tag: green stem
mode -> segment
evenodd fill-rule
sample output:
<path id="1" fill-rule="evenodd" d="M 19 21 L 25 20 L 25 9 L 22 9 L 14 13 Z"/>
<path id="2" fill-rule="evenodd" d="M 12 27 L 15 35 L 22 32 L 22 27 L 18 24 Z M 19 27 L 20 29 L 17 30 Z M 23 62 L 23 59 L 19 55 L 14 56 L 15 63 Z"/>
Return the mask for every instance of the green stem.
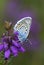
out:
<path id="1" fill-rule="evenodd" d="M 7 65 L 8 61 L 9 60 L 5 60 L 5 61 L 3 65 Z"/>

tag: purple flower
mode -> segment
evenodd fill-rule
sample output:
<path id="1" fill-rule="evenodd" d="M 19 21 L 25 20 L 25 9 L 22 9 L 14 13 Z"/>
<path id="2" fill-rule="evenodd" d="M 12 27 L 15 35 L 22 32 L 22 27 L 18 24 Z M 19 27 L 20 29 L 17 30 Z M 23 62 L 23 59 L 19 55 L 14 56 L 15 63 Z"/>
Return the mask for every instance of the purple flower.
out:
<path id="1" fill-rule="evenodd" d="M 17 56 L 19 52 L 25 52 L 25 50 L 21 45 L 18 39 L 18 32 L 16 32 L 11 36 L 3 36 L 2 39 L 2 44 L 0 44 L 0 51 L 4 50 L 4 55 L 5 59 L 8 59 L 12 53 L 14 56 Z M 14 37 L 13 38 L 13 36 L 14 36 Z"/>

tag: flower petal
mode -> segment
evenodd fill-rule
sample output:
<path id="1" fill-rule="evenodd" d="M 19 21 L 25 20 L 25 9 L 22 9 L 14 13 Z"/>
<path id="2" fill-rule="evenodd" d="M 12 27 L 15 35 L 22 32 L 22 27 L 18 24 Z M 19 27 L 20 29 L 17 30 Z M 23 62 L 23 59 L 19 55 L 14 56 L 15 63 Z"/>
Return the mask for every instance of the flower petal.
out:
<path id="1" fill-rule="evenodd" d="M 11 46 L 11 50 L 14 56 L 17 56 L 18 55 L 18 51 L 17 48 L 16 48 L 13 46 Z"/>
<path id="2" fill-rule="evenodd" d="M 8 45 L 5 41 L 4 43 L 4 49 L 7 50 L 8 49 Z"/>
<path id="3" fill-rule="evenodd" d="M 3 49 L 3 44 L 0 44 L 0 51 L 4 50 Z"/>
<path id="4" fill-rule="evenodd" d="M 14 34 L 13 37 L 14 40 L 17 41 L 19 40 L 17 35 Z"/>
<path id="5" fill-rule="evenodd" d="M 21 48 L 19 48 L 19 51 L 24 52 L 25 52 L 25 50 L 21 45 Z"/>
<path id="6" fill-rule="evenodd" d="M 13 45 L 17 47 L 20 47 L 19 43 L 15 42 L 17 41 L 12 40 Z"/>
<path id="7" fill-rule="evenodd" d="M 5 51 L 4 57 L 7 59 L 9 58 L 10 54 L 10 50 L 8 49 L 9 50 Z"/>

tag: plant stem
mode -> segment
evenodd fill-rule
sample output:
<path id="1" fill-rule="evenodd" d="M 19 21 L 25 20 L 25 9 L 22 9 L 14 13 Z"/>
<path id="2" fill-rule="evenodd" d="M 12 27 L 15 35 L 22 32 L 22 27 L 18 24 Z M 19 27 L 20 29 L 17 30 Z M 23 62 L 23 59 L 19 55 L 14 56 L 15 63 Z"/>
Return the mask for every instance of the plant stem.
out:
<path id="1" fill-rule="evenodd" d="M 8 60 L 5 60 L 4 64 L 2 65 L 7 65 Z"/>

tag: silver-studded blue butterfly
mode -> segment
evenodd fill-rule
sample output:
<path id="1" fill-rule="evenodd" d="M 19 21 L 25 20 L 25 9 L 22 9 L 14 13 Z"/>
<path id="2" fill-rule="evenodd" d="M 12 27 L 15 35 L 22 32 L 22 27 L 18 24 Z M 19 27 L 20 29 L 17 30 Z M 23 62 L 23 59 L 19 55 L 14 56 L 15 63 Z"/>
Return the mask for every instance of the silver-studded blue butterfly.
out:
<path id="1" fill-rule="evenodd" d="M 32 21 L 32 18 L 30 17 L 25 17 L 23 18 L 17 22 L 14 26 L 14 31 L 18 31 L 19 34 L 18 37 L 21 42 L 24 42 L 27 38 L 29 34 Z M 29 39 L 28 41 L 31 43 Z"/>

